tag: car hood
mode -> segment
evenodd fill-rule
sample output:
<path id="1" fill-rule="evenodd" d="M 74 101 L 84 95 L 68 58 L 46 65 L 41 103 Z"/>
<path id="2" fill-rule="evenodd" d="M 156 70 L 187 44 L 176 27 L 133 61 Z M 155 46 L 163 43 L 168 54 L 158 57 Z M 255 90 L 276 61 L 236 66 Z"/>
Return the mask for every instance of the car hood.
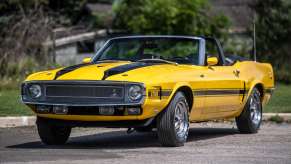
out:
<path id="1" fill-rule="evenodd" d="M 189 68 L 194 66 L 179 65 L 163 63 L 155 63 L 133 62 L 115 62 L 113 63 L 104 63 L 94 64 L 90 63 L 86 64 L 80 64 L 53 70 L 40 72 L 31 75 L 26 79 L 27 81 L 36 80 L 100 80 L 123 81 L 127 81 L 149 83 L 153 81 L 161 81 L 175 79 L 181 75 L 181 71 L 185 71 L 183 77 Z"/>

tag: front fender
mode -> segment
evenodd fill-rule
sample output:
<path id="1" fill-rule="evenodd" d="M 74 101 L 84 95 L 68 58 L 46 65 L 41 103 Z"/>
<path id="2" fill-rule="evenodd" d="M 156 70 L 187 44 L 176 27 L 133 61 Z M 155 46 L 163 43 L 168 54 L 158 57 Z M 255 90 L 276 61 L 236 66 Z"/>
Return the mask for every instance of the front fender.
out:
<path id="1" fill-rule="evenodd" d="M 171 101 L 172 99 L 180 88 L 183 87 L 187 87 L 191 89 L 192 91 L 191 86 L 189 83 L 185 82 L 178 82 L 180 83 L 176 83 L 173 88 L 172 92 L 170 96 L 167 100 L 167 106 Z"/>
<path id="2" fill-rule="evenodd" d="M 150 93 L 154 88 L 154 87 L 150 87 L 147 91 L 146 98 L 144 103 L 142 106 L 143 110 L 143 114 L 142 116 L 138 116 L 138 119 L 144 119 L 154 117 L 158 115 L 161 112 L 166 109 L 166 108 L 169 104 L 176 93 L 181 87 L 187 87 L 191 88 L 190 84 L 186 82 L 177 82 L 179 83 L 165 85 L 161 85 L 159 89 L 159 87 L 156 87 L 156 91 L 158 92 L 161 91 L 160 95 L 157 93 L 154 95 L 150 95 Z"/>

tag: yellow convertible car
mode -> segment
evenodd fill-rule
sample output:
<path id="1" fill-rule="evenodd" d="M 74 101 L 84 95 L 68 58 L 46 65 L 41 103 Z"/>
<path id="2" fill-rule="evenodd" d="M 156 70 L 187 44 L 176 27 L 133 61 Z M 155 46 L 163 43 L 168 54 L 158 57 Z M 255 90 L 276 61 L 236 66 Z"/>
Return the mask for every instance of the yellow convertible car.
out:
<path id="1" fill-rule="evenodd" d="M 274 78 L 272 66 L 267 63 L 261 63 L 236 56 L 225 56 L 220 44 L 215 38 L 182 36 L 129 36 L 109 39 L 93 58 L 85 58 L 82 64 L 35 73 L 31 75 L 22 83 L 21 100 L 37 114 L 37 125 L 39 136 L 44 144 L 63 144 L 68 140 L 72 127 L 106 127 L 129 128 L 128 132 L 144 132 L 156 129 L 160 143 L 164 146 L 183 146 L 187 139 L 190 122 L 201 122 L 216 119 L 235 118 L 238 129 L 241 133 L 257 133 L 262 120 L 262 108 L 270 99 L 274 86 Z"/>

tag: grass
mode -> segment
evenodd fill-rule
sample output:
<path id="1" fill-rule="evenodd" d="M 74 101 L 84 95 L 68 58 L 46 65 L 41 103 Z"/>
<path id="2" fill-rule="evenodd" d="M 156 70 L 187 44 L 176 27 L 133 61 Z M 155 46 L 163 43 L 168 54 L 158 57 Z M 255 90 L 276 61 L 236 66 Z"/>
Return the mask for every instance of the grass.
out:
<path id="1" fill-rule="evenodd" d="M 264 111 L 264 112 L 273 113 L 291 113 L 291 85 L 279 84 L 275 86 L 277 87 L 276 88 L 272 97 L 269 103 L 265 106 Z"/>
<path id="2" fill-rule="evenodd" d="M 4 89 L 0 90 L 0 116 L 15 116 L 28 115 L 32 115 L 32 112 L 28 107 L 21 103 L 20 96 L 20 91 L 17 89 L 12 89 L 6 90 Z"/>
<path id="3" fill-rule="evenodd" d="M 0 87 L 0 116 L 14 116 L 27 115 L 31 115 L 33 114 L 29 108 L 21 103 L 20 98 L 20 91 L 17 89 L 1 89 Z M 291 113 L 291 85 L 288 85 L 280 84 L 276 86 L 276 89 L 273 95 L 269 104 L 265 107 L 264 112 L 285 113 Z"/>

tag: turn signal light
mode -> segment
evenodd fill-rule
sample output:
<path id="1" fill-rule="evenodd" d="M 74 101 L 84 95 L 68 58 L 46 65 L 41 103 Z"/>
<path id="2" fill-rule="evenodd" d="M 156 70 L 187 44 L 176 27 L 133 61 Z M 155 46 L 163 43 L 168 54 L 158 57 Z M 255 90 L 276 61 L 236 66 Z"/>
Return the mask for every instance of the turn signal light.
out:
<path id="1" fill-rule="evenodd" d="M 126 108 L 126 113 L 129 115 L 139 115 L 141 113 L 141 109 L 138 107 L 130 107 Z"/>

